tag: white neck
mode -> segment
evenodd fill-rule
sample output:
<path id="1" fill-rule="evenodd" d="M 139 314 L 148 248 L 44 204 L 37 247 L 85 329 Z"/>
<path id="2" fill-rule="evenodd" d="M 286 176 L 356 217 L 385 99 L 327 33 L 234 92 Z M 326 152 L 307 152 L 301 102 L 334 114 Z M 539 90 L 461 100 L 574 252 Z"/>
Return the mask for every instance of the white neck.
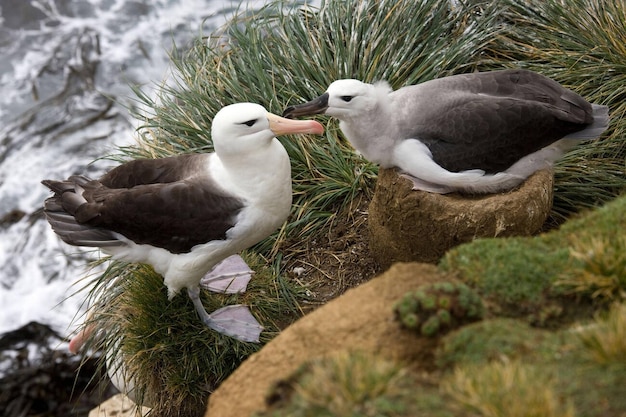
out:
<path id="1" fill-rule="evenodd" d="M 270 201 L 280 196 L 284 199 L 285 192 L 291 193 L 291 169 L 290 162 L 287 152 L 275 137 L 269 145 L 258 149 L 252 154 L 218 157 L 214 153 L 212 162 L 217 165 L 213 171 L 217 180 L 228 188 L 250 200 L 255 201 L 265 200 Z"/>

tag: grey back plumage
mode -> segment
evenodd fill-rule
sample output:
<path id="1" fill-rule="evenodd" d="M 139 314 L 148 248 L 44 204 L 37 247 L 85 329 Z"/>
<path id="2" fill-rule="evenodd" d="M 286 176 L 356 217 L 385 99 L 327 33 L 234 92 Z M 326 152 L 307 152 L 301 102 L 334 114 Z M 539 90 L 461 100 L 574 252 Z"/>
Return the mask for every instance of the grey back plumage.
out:
<path id="1" fill-rule="evenodd" d="M 595 137 L 608 127 L 608 110 L 606 106 L 592 105 L 579 95 L 547 77 L 527 70 L 504 70 L 451 76 L 399 89 L 390 94 L 390 99 L 406 116 L 395 119 L 401 123 L 400 130 L 405 138 L 416 138 L 428 146 L 436 163 L 453 172 L 480 168 L 488 173 L 503 172 L 522 157 L 537 151 L 564 137 L 578 138 L 582 139 Z"/>

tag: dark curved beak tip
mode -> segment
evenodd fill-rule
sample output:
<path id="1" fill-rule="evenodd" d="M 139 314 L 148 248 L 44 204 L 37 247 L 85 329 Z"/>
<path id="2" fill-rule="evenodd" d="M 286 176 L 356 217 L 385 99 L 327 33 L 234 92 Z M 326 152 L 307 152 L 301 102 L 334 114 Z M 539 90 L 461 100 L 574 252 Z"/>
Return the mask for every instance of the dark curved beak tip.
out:
<path id="1" fill-rule="evenodd" d="M 293 119 L 293 115 L 291 113 L 294 111 L 295 107 L 296 106 L 290 106 L 286 108 L 285 109 L 282 114 L 282 118 L 283 117 L 290 119 Z"/>
<path id="2" fill-rule="evenodd" d="M 328 107 L 329 93 L 325 93 L 317 98 L 305 103 L 297 105 L 293 105 L 286 108 L 283 112 L 282 116 L 286 118 L 293 118 L 299 116 L 307 116 L 324 113 Z"/>

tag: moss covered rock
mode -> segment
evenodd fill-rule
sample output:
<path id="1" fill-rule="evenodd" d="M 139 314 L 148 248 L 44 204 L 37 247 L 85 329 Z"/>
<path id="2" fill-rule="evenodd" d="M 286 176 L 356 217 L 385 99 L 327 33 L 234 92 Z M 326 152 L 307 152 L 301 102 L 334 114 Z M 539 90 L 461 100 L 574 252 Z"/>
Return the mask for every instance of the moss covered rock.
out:
<path id="1" fill-rule="evenodd" d="M 626 228 L 626 197 L 622 197 L 598 209 L 586 213 L 565 223 L 558 229 L 533 237 L 516 237 L 504 239 L 480 239 L 469 244 L 461 245 L 449 251 L 439 263 L 439 268 L 454 275 L 477 291 L 492 306 L 497 305 L 500 311 L 494 313 L 511 317 L 525 317 L 531 323 L 545 327 L 574 320 L 587 314 L 587 305 L 620 301 L 626 290 L 623 269 L 623 235 Z"/>

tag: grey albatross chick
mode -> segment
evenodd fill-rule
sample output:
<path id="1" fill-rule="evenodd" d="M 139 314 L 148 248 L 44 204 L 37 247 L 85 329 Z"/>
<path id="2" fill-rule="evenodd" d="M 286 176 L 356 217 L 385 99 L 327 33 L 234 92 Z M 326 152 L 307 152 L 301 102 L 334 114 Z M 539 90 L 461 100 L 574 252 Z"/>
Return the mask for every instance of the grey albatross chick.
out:
<path id="1" fill-rule="evenodd" d="M 204 323 L 214 330 L 243 341 L 257 341 L 262 329 L 244 306 L 227 306 L 208 315 L 199 298 L 199 284 L 205 275 L 223 260 L 261 241 L 282 225 L 289 215 L 292 199 L 290 159 L 275 135 L 304 133 L 321 134 L 324 128 L 318 122 L 288 120 L 267 112 L 262 106 L 250 103 L 240 103 L 224 107 L 215 115 L 211 129 L 215 153 L 189 154 L 157 159 L 144 159 L 127 162 L 113 169 L 96 181 L 82 176 L 73 176 L 64 181 L 44 180 L 44 184 L 55 193 L 44 202 L 44 214 L 55 232 L 70 245 L 98 247 L 118 260 L 150 264 L 164 279 L 170 300 L 185 287 Z"/>
<path id="2" fill-rule="evenodd" d="M 501 192 L 515 187 L 536 171 L 550 166 L 566 152 L 581 141 L 597 137 L 608 127 L 608 107 L 589 103 L 577 94 L 549 78 L 527 70 L 502 70 L 449 76 L 392 91 L 386 82 L 370 84 L 351 79 L 334 81 L 322 96 L 309 102 L 286 108 L 282 115 L 289 118 L 323 113 L 339 119 L 342 132 L 355 149 L 367 159 L 385 168 L 396 167 L 413 180 L 414 188 L 441 194 L 450 192 L 483 193 Z"/>

